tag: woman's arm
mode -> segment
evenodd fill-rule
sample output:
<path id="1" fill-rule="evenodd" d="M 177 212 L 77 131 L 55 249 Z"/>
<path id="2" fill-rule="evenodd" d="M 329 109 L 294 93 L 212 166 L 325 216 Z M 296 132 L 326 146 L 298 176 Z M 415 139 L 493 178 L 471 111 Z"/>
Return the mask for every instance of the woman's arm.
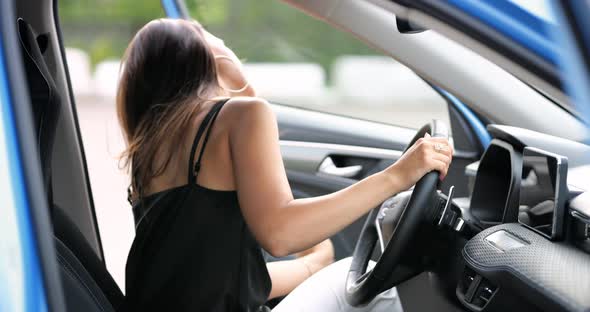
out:
<path id="1" fill-rule="evenodd" d="M 234 174 L 240 205 L 246 221 L 259 243 L 270 253 L 276 256 L 283 256 L 306 249 L 331 236 L 360 217 L 392 195 L 409 188 L 424 174 L 433 170 L 439 170 L 442 178 L 446 174 L 452 153 L 450 146 L 443 152 L 434 151 L 434 142 L 449 144 L 446 140 L 438 138 L 422 138 L 393 165 L 381 172 L 372 175 L 338 192 L 313 198 L 297 199 L 293 198 L 281 157 L 276 119 L 273 111 L 265 101 L 254 98 L 236 98 L 228 106 L 228 116 L 233 122 L 229 132 L 229 140 Z"/>
<path id="2" fill-rule="evenodd" d="M 292 260 L 278 261 L 267 263 L 267 267 L 272 282 L 272 286 L 269 299 L 284 296 L 288 294 L 309 277 L 334 261 L 334 251 L 331 241 L 328 239 L 311 248 L 300 253 L 296 254 L 296 258 Z"/>

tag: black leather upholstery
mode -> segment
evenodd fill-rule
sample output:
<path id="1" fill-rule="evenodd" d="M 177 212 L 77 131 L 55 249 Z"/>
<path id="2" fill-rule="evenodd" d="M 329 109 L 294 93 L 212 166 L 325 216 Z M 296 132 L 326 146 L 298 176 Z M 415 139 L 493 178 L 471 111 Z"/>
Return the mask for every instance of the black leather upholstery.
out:
<path id="1" fill-rule="evenodd" d="M 45 189 L 47 193 L 48 205 L 51 209 L 51 214 L 54 232 L 54 239 L 67 309 L 69 311 L 115 311 L 123 304 L 124 296 L 100 259 L 76 225 L 64 212 L 61 208 L 53 204 L 51 182 L 51 166 L 54 141 L 57 125 L 62 104 L 62 99 L 42 54 L 48 48 L 49 34 L 37 36 L 31 26 L 21 18 L 17 20 L 21 48 L 33 113 Z"/>
<path id="2" fill-rule="evenodd" d="M 104 264 L 99 258 L 86 240 L 73 221 L 64 213 L 62 209 L 58 207 L 54 207 L 52 215 L 52 219 L 54 228 L 54 234 L 64 247 L 73 252 L 77 260 L 81 265 L 84 270 L 109 301 L 113 307 L 118 308 L 122 306 L 124 299 L 123 294 L 112 277 L 106 269 Z M 64 291 L 67 297 L 68 287 Z"/>
<path id="3" fill-rule="evenodd" d="M 58 238 L 54 238 L 62 283 L 64 290 L 65 301 L 68 311 L 85 311 L 89 312 L 96 311 L 112 312 L 116 311 L 109 301 L 78 259 L 69 248 L 64 245 Z"/>

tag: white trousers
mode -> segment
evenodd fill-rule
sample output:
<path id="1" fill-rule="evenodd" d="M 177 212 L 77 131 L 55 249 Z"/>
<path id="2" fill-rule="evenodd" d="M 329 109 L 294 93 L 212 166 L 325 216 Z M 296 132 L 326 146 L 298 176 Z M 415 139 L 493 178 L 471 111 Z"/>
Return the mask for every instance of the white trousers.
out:
<path id="1" fill-rule="evenodd" d="M 404 312 L 398 296 L 397 290 L 393 288 L 379 295 L 366 306 L 356 308 L 347 304 L 345 297 L 345 283 L 349 269 L 351 264 L 352 258 L 345 258 L 326 267 L 309 278 L 296 288 L 277 305 L 272 311 L 277 312 L 312 311 L 323 311 L 327 312 L 346 311 L 362 312 L 367 311 L 375 311 Z M 372 267 L 375 262 L 371 262 L 368 266 Z"/>

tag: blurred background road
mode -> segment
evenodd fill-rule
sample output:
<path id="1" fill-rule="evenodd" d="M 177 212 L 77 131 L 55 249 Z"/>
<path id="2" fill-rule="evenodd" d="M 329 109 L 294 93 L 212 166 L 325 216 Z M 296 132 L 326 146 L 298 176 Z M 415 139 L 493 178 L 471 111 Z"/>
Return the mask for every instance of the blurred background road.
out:
<path id="1" fill-rule="evenodd" d="M 314 20 L 274 0 L 186 0 L 191 14 L 213 33 L 224 40 L 244 61 L 246 76 L 261 96 L 274 103 L 412 128 L 417 128 L 434 117 L 449 122 L 445 102 L 415 74 L 398 62 L 366 46 L 354 38 L 320 22 Z M 126 189 L 129 182 L 126 172 L 119 169 L 118 157 L 125 147 L 115 114 L 115 96 L 121 58 L 126 46 L 138 29 L 150 20 L 164 15 L 158 1 L 110 0 L 60 0 L 60 16 L 68 63 L 75 97 L 97 217 L 108 269 L 123 289 L 126 257 L 134 236 L 133 216 L 126 198 Z"/>

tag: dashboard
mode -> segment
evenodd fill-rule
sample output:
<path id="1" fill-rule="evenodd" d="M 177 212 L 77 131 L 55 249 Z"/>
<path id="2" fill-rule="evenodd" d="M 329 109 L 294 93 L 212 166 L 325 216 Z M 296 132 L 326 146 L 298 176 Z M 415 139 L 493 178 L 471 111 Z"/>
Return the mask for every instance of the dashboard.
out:
<path id="1" fill-rule="evenodd" d="M 465 307 L 474 311 L 590 311 L 590 146 L 528 130 L 509 126 L 489 125 L 488 129 L 493 139 L 478 164 L 468 207 L 461 208 L 463 217 L 476 234 L 468 240 L 461 251 L 464 265 L 456 290 L 456 296 Z"/>

